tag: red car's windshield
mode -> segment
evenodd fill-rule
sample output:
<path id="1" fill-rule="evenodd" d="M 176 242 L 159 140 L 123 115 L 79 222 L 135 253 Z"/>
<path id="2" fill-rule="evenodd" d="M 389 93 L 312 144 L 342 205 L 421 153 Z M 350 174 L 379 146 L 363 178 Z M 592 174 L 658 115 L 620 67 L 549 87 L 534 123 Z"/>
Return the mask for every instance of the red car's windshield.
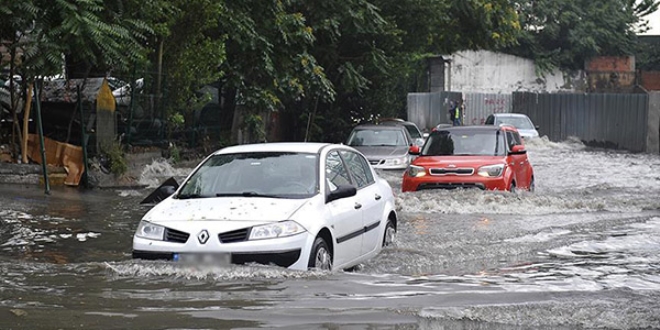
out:
<path id="1" fill-rule="evenodd" d="M 458 132 L 442 131 L 435 131 L 428 139 L 421 152 L 421 156 L 441 156 L 458 155 L 481 156 L 494 156 L 505 155 L 505 147 L 503 135 L 496 131 L 462 131 Z"/>

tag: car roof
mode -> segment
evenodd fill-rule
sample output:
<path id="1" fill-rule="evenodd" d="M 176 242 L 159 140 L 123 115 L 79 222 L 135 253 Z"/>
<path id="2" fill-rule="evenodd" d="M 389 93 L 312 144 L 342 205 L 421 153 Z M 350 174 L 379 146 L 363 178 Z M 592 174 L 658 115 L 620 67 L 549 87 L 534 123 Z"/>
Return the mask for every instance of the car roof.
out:
<path id="1" fill-rule="evenodd" d="M 363 124 L 355 127 L 354 130 L 357 129 L 369 129 L 390 130 L 404 130 L 405 132 L 405 128 L 401 125 L 385 125 L 367 124 Z"/>
<path id="2" fill-rule="evenodd" d="M 455 132 L 457 133 L 470 131 L 471 132 L 479 131 L 486 132 L 492 131 L 493 132 L 500 130 L 508 130 L 517 131 L 516 128 L 510 125 L 475 125 L 473 126 L 453 126 L 440 128 L 433 133 L 438 132 L 444 131 Z"/>
<path id="3" fill-rule="evenodd" d="M 528 116 L 524 114 L 516 113 L 495 113 L 497 114 L 492 114 L 496 117 L 527 117 L 528 119 Z"/>
<path id="4" fill-rule="evenodd" d="M 251 152 L 284 152 L 307 153 L 318 153 L 325 147 L 331 145 L 327 143 L 315 143 L 307 142 L 309 143 L 289 142 L 282 142 L 280 143 L 265 143 L 242 145 L 232 146 L 224 148 L 215 152 L 214 154 L 225 154 Z"/>

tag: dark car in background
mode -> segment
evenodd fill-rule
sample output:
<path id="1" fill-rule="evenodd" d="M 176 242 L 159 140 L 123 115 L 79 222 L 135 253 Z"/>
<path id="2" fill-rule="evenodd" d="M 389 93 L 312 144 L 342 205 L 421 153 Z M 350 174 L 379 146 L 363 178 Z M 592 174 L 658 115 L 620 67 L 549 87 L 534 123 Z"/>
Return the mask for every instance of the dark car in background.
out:
<path id="1" fill-rule="evenodd" d="M 415 145 L 413 139 L 406 128 L 400 125 L 377 125 L 369 124 L 356 126 L 350 134 L 346 144 L 358 150 L 365 155 L 372 166 L 377 169 L 406 169 L 412 157 L 407 153 L 410 146 Z"/>
<path id="2" fill-rule="evenodd" d="M 378 121 L 378 124 L 383 125 L 403 126 L 406 129 L 416 145 L 422 146 L 425 140 L 429 133 L 422 133 L 418 127 L 415 123 L 396 118 L 386 118 Z"/>

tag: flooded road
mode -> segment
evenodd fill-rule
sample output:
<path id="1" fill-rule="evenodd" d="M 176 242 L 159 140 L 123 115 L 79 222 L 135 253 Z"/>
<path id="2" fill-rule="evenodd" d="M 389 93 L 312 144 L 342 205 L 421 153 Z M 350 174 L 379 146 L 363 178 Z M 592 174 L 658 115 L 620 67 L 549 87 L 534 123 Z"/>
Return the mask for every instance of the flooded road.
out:
<path id="1" fill-rule="evenodd" d="M 464 191 L 438 191 L 396 194 L 400 219 L 397 243 L 352 273 L 299 272 L 264 266 L 238 266 L 227 268 L 192 268 L 165 262 L 132 261 L 130 254 L 133 231 L 147 208 L 138 204 L 150 191 L 81 191 L 59 188 L 47 197 L 39 187 L 0 186 L 0 329 L 227 329 L 231 328 L 354 329 L 660 329 L 660 156 L 589 150 L 579 143 L 554 143 L 539 139 L 529 144 L 529 156 L 536 173 L 537 193 L 517 193 Z M 156 185 L 170 174 L 185 175 L 186 170 L 173 170 L 162 162 L 145 169 L 144 184 Z M 383 176 L 395 187 L 400 188 L 401 173 L 384 172 Z"/>

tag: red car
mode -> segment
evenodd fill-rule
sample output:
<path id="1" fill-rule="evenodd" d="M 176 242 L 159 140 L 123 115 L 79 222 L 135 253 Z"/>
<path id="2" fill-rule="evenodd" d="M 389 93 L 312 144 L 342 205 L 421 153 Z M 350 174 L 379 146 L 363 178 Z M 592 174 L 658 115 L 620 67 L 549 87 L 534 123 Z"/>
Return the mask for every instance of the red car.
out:
<path id="1" fill-rule="evenodd" d="M 461 126 L 444 128 L 433 131 L 422 148 L 415 146 L 410 147 L 410 154 L 418 156 L 405 171 L 401 190 L 405 192 L 434 189 L 477 188 L 484 190 L 503 190 L 514 191 L 518 189 L 534 191 L 534 173 L 518 131 L 515 127 L 507 125 L 500 126 Z"/>

